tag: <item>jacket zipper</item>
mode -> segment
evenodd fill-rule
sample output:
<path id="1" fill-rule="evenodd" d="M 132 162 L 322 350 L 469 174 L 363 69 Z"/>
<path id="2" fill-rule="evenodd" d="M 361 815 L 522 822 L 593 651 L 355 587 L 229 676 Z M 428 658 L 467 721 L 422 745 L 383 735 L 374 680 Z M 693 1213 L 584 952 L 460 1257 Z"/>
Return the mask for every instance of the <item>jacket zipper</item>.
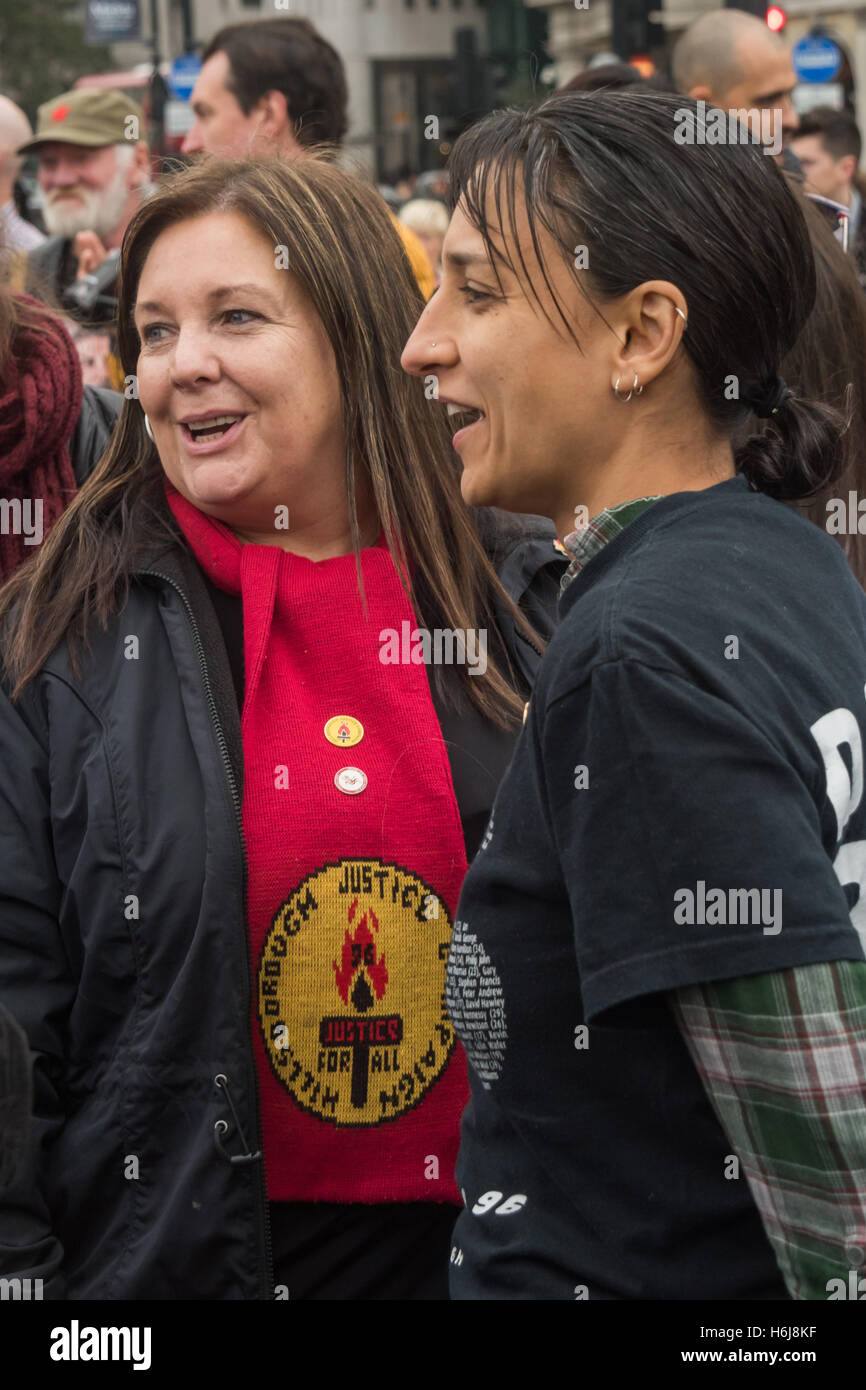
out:
<path id="1" fill-rule="evenodd" d="M 193 610 L 185 593 L 172 578 L 155 570 L 143 571 L 162 580 L 175 590 L 183 603 L 189 620 L 197 651 L 206 696 L 224 765 L 231 795 L 242 854 L 244 926 L 246 934 L 246 917 L 248 874 L 246 846 L 243 827 L 241 802 L 223 731 L 211 687 L 204 648 Z M 270 1216 L 264 1177 L 264 1151 L 261 1118 L 260 1090 L 254 1054 L 251 1058 L 255 1100 L 255 1113 L 258 1148 L 263 1157 L 257 1168 L 257 1184 L 262 1207 L 265 1250 L 265 1296 L 270 1301 L 274 1296 L 274 1275 Z M 249 1039 L 252 1027 L 251 979 L 248 943 L 245 936 L 243 952 L 247 1003 L 247 1038 Z"/>

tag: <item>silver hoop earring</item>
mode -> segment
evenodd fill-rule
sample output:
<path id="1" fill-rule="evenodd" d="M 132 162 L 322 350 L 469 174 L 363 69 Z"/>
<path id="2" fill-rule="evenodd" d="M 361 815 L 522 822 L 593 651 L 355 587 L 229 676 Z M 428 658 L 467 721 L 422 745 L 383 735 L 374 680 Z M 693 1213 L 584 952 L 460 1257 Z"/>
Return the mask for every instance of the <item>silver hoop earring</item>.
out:
<path id="1" fill-rule="evenodd" d="M 680 316 L 683 321 L 685 327 L 687 327 L 687 320 L 686 316 L 683 312 L 678 306 L 674 306 L 675 308 L 675 312 Z"/>
<path id="2" fill-rule="evenodd" d="M 640 395 L 644 389 L 643 386 L 638 386 L 638 376 L 635 372 L 633 384 L 627 395 L 624 396 L 620 394 L 619 388 L 621 377 L 618 377 L 613 389 L 614 394 L 618 400 L 625 402 L 629 401 L 633 395 Z"/>
<path id="3" fill-rule="evenodd" d="M 155 442 L 148 416 L 144 412 L 144 424 L 146 432 L 151 441 Z"/>

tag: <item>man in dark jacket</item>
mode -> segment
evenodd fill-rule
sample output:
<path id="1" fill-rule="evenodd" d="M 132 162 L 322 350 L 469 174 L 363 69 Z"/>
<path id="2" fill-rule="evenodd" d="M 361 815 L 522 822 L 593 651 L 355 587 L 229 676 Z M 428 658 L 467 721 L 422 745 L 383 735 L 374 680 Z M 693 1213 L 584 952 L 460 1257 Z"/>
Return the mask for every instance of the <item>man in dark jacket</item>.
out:
<path id="1" fill-rule="evenodd" d="M 866 280 L 866 219 L 863 215 L 863 202 L 857 178 L 862 145 L 861 136 L 854 117 L 848 112 L 826 107 L 810 110 L 802 119 L 792 145 L 793 151 L 801 163 L 806 189 L 849 209 L 848 250 L 855 260 L 862 283 Z"/>
<path id="2" fill-rule="evenodd" d="M 243 761 L 239 707 L 244 691 L 240 598 L 216 590 L 183 546 L 167 538 L 142 557 L 126 604 L 105 630 L 93 629 L 90 655 L 76 675 L 62 646 L 14 706 L 0 693 L 1 827 L 0 934 L 4 941 L 4 1004 L 26 1030 L 35 1059 L 31 1151 L 0 1198 L 0 1276 L 42 1279 L 45 1298 L 246 1300 L 275 1298 L 251 1024 L 251 982 L 245 914 L 245 864 L 241 825 Z M 549 522 L 481 512 L 478 524 L 505 588 L 544 637 L 551 633 L 561 567 Z M 469 858 L 477 848 L 516 735 L 494 730 L 478 714 L 443 709 L 434 692 Z M 528 694 L 541 655 L 503 612 L 499 621 L 508 656 Z M 61 833 L 67 817 L 87 817 L 88 837 Z M 75 748 L 75 758 L 53 759 L 51 748 Z"/>

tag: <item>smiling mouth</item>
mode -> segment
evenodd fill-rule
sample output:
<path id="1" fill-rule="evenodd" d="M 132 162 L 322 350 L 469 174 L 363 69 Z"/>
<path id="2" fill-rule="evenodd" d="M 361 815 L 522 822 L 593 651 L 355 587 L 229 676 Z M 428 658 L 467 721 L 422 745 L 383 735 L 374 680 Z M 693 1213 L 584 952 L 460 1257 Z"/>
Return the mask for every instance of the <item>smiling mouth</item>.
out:
<path id="1" fill-rule="evenodd" d="M 447 402 L 447 409 L 449 424 L 454 426 L 458 432 L 463 428 L 476 423 L 486 418 L 485 413 L 480 409 L 454 402 Z"/>
<path id="2" fill-rule="evenodd" d="M 240 414 L 215 416 L 192 424 L 182 423 L 182 430 L 193 442 L 200 443 L 212 442 L 222 438 L 232 426 L 246 417 Z"/>

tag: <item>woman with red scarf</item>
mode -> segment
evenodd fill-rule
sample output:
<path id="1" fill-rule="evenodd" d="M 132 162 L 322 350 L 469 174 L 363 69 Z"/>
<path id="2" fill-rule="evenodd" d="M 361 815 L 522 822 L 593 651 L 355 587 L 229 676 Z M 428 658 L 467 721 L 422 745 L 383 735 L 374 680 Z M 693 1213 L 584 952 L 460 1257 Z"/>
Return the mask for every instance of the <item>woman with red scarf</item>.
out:
<path id="1" fill-rule="evenodd" d="M 125 372 L 136 378 L 139 399 L 126 402 L 112 447 L 49 538 L 33 575 L 12 582 L 1 601 L 6 681 L 0 712 L 0 757 L 10 771 L 0 792 L 0 834 L 7 867 L 0 885 L 0 998 L 25 1028 L 36 1060 L 32 1153 L 0 1200 L 0 1274 L 44 1278 L 47 1296 L 85 1298 L 445 1298 L 452 1223 L 460 1200 L 453 1173 L 467 1074 L 442 997 L 453 917 L 467 863 L 478 847 L 521 720 L 554 605 L 560 569 L 548 524 L 465 508 L 445 403 L 399 371 L 399 352 L 423 301 L 377 194 L 325 161 L 288 165 L 207 163 L 174 179 L 137 213 L 124 241 L 119 332 Z"/>

